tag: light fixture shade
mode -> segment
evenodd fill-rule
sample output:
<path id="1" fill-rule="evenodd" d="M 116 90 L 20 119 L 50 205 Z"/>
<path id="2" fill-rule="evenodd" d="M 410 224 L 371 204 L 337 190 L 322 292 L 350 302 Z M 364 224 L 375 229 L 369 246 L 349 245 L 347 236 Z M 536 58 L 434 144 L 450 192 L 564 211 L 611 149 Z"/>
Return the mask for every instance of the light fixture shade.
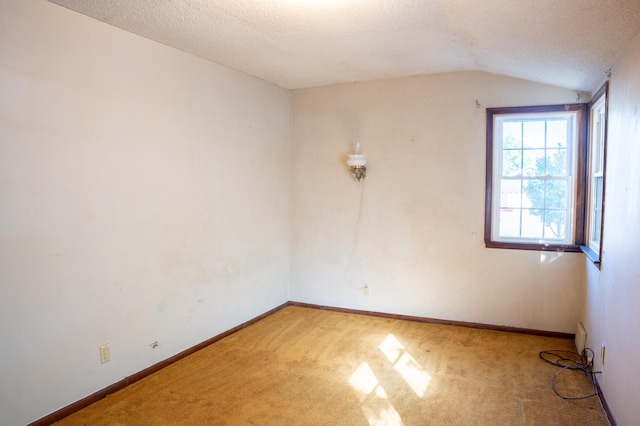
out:
<path id="1" fill-rule="evenodd" d="M 349 167 L 351 171 L 358 181 L 366 177 L 366 160 L 364 155 L 360 151 L 360 144 L 356 142 L 355 149 L 355 153 L 351 154 L 348 154 L 346 163 Z"/>
<path id="2" fill-rule="evenodd" d="M 347 160 L 347 165 L 350 167 L 362 167 L 366 166 L 366 160 L 364 154 L 349 154 Z"/>

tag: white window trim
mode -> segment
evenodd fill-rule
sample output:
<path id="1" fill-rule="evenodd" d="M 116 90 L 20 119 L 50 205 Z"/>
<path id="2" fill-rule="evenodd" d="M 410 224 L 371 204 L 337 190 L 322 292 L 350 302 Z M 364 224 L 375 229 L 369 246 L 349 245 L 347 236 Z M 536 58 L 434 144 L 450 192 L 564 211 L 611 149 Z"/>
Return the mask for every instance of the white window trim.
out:
<path id="1" fill-rule="evenodd" d="M 572 244 L 575 239 L 574 233 L 575 223 L 576 178 L 577 172 L 576 168 L 577 142 L 577 111 L 562 112 L 520 113 L 498 114 L 493 116 L 494 123 L 493 128 L 493 173 L 492 186 L 493 200 L 492 213 L 492 226 L 491 239 L 496 242 L 515 243 L 554 244 L 565 245 Z M 566 234 L 565 239 L 546 239 L 523 237 L 503 237 L 499 236 L 500 208 L 500 182 L 504 180 L 528 180 L 532 179 L 541 180 L 567 180 L 567 196 L 566 203 L 567 207 Z M 549 120 L 558 119 L 568 119 L 567 151 L 570 155 L 568 167 L 568 174 L 564 176 L 541 176 L 529 177 L 525 176 L 513 177 L 505 177 L 498 174 L 502 169 L 502 123 L 509 120 Z"/>
<path id="2" fill-rule="evenodd" d="M 608 83 L 605 83 L 595 94 L 590 105 L 589 112 L 590 121 L 589 126 L 588 155 L 587 184 L 585 206 L 585 246 L 583 246 L 583 252 L 600 268 L 604 230 L 604 224 L 606 188 L 606 172 L 607 128 Z M 593 231 L 596 226 L 594 214 L 596 199 L 596 194 L 594 190 L 594 182 L 596 177 L 602 178 L 602 190 L 600 208 L 601 219 L 600 219 L 598 241 L 592 238 Z M 603 114 L 598 140 L 594 140 L 594 112 L 600 109 Z M 598 170 L 594 172 L 595 166 L 600 166 Z M 598 155 L 593 155 L 597 148 Z M 599 146 L 593 147 L 596 142 Z"/>

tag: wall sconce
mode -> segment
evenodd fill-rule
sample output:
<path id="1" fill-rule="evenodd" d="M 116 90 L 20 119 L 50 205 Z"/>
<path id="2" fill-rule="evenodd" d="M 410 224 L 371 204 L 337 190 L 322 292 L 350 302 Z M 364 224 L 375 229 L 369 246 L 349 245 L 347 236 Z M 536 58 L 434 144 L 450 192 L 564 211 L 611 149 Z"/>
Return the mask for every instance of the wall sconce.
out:
<path id="1" fill-rule="evenodd" d="M 347 164 L 350 168 L 351 171 L 355 176 L 358 181 L 366 177 L 366 160 L 364 154 L 360 154 L 360 144 L 356 142 L 356 148 L 355 153 L 348 155 L 347 160 Z"/>

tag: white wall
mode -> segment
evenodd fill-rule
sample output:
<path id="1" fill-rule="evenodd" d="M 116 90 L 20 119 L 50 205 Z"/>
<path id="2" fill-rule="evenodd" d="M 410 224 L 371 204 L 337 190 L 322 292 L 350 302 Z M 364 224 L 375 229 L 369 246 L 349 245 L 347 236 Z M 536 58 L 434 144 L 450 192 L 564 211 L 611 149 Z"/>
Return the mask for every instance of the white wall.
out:
<path id="1" fill-rule="evenodd" d="M 605 215 L 601 272 L 588 261 L 584 261 L 587 279 L 587 290 L 582 318 L 587 330 L 587 345 L 596 350 L 595 369 L 602 370 L 599 380 L 618 424 L 625 425 L 637 424 L 640 417 L 640 360 L 640 264 L 637 257 L 640 251 L 640 150 L 640 37 L 638 35 L 612 69 L 612 76 L 610 80 Z M 606 346 L 605 364 L 600 358 L 600 348 L 603 342 Z"/>
<path id="2" fill-rule="evenodd" d="M 291 94 L 292 160 L 292 248 L 290 284 L 291 300 L 318 304 L 437 318 L 574 333 L 583 295 L 582 254 L 486 249 L 483 244 L 486 107 L 569 103 L 576 102 L 576 92 L 482 72 L 463 72 L 298 90 Z M 357 140 L 369 162 L 366 181 L 357 183 L 343 162 Z M 372 284 L 370 296 L 363 296 L 360 288 L 365 283 Z"/>
<path id="3" fill-rule="evenodd" d="M 0 13 L 0 425 L 25 424 L 262 313 L 288 300 L 289 256 L 289 93 L 276 86 L 125 32 L 42 0 L 1 0 Z M 101 366 L 98 347 L 109 341 L 113 360 Z"/>

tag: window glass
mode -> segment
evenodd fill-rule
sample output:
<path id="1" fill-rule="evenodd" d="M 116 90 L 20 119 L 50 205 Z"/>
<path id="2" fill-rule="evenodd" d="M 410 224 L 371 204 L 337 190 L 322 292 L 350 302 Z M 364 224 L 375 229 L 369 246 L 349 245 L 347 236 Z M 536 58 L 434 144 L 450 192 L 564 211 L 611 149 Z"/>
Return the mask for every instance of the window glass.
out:
<path id="1" fill-rule="evenodd" d="M 527 114 L 517 119 L 512 115 L 502 115 L 495 117 L 495 132 L 502 135 L 496 147 L 497 155 L 501 163 L 494 176 L 496 189 L 500 189 L 500 197 L 497 197 L 497 207 L 501 213 L 497 219 L 499 223 L 493 236 L 493 240 L 534 240 L 542 243 L 550 241 L 568 243 L 572 233 L 566 231 L 571 227 L 569 210 L 573 208 L 573 194 L 570 190 L 573 175 L 569 167 L 571 154 L 570 147 L 575 144 L 568 140 L 568 135 L 572 134 L 575 118 L 573 113 L 545 113 L 536 115 Z"/>

